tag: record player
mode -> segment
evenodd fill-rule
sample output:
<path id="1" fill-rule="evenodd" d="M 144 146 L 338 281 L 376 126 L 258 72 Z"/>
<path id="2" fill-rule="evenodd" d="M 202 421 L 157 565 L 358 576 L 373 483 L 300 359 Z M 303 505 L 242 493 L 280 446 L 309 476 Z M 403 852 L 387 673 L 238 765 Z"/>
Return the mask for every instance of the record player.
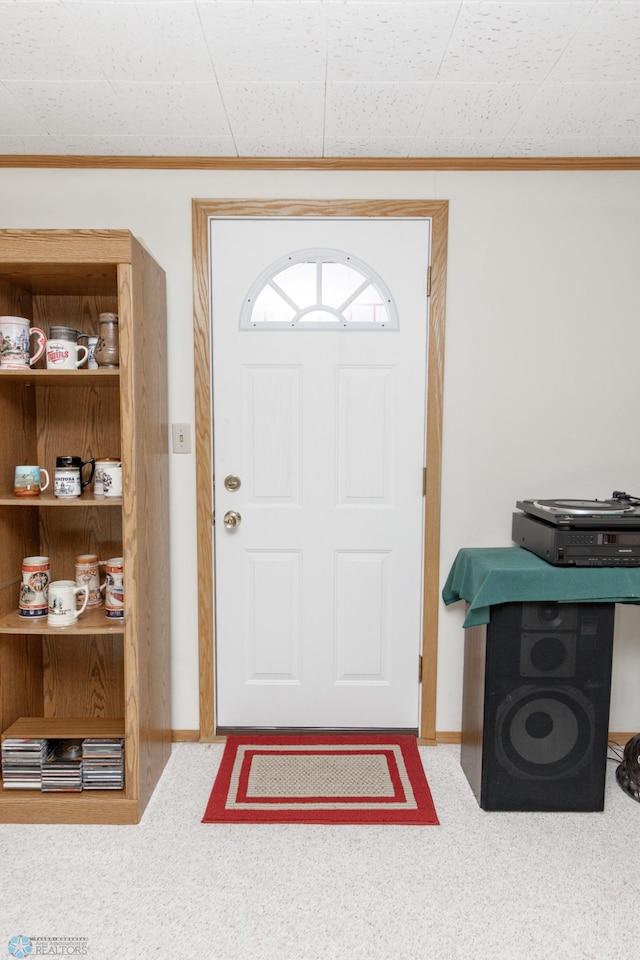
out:
<path id="1" fill-rule="evenodd" d="M 521 512 L 513 513 L 512 536 L 514 542 L 554 565 L 561 566 L 640 566 L 640 499 L 620 491 L 614 491 L 610 500 L 573 500 L 569 499 L 517 501 L 516 505 Z"/>

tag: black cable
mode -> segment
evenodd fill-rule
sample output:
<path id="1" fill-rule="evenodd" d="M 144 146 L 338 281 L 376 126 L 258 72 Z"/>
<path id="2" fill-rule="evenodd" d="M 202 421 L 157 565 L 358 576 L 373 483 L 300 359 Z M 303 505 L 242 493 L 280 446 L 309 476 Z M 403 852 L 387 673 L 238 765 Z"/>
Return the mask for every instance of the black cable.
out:
<path id="1" fill-rule="evenodd" d="M 609 762 L 613 762 L 620 763 L 623 759 L 623 746 L 615 741 L 608 741 L 608 750 L 614 756 L 608 756 L 607 759 Z"/>

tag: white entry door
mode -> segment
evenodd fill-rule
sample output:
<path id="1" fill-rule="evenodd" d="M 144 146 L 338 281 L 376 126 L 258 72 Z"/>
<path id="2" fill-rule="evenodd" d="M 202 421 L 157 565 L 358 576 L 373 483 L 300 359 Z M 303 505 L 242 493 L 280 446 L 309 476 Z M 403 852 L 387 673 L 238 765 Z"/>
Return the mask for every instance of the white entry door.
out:
<path id="1" fill-rule="evenodd" d="M 427 279 L 430 256 L 430 220 L 309 218 L 211 218 L 211 271 L 215 535 L 217 727 L 417 728 L 419 713 L 419 660 L 421 629 L 427 327 Z M 309 295 L 317 307 L 299 310 Z M 330 292 L 332 277 L 337 278 L 340 294 Z M 313 294 L 301 290 L 310 281 Z"/>

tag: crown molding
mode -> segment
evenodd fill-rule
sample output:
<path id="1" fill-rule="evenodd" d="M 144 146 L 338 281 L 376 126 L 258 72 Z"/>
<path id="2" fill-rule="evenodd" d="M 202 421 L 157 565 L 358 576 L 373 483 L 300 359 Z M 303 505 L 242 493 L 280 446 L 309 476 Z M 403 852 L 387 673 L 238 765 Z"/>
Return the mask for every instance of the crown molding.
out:
<path id="1" fill-rule="evenodd" d="M 640 170 L 640 157 L 574 157 L 486 158 L 325 158 L 217 157 L 192 157 L 61 155 L 0 155 L 0 168 L 91 169 L 259 170 L 312 170 L 403 171 L 529 171 Z"/>

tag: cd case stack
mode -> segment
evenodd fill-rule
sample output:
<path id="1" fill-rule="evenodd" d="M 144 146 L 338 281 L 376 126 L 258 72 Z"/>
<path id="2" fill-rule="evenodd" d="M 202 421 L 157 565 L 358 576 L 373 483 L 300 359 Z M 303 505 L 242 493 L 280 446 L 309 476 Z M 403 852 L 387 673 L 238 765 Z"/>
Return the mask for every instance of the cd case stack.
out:
<path id="1" fill-rule="evenodd" d="M 42 779 L 42 766 L 47 753 L 47 740 L 43 738 L 7 738 L 2 743 L 2 772 L 3 788 L 8 789 L 41 789 Z"/>
<path id="2" fill-rule="evenodd" d="M 84 738 L 82 746 L 82 776 L 84 789 L 122 789 L 124 785 L 124 744 L 122 739 L 116 738 Z"/>
<path id="3" fill-rule="evenodd" d="M 122 738 L 49 739 L 45 738 L 7 738 L 2 743 L 1 757 L 2 767 L 2 784 L 5 789 L 33 789 L 45 792 L 79 792 L 84 789 L 103 790 L 118 790 L 124 787 L 124 742 Z"/>
<path id="4" fill-rule="evenodd" d="M 48 752 L 42 764 L 42 784 L 41 788 L 43 792 L 79 792 L 83 790 L 82 757 L 82 741 L 78 740 L 62 739 L 62 740 L 48 740 Z"/>

